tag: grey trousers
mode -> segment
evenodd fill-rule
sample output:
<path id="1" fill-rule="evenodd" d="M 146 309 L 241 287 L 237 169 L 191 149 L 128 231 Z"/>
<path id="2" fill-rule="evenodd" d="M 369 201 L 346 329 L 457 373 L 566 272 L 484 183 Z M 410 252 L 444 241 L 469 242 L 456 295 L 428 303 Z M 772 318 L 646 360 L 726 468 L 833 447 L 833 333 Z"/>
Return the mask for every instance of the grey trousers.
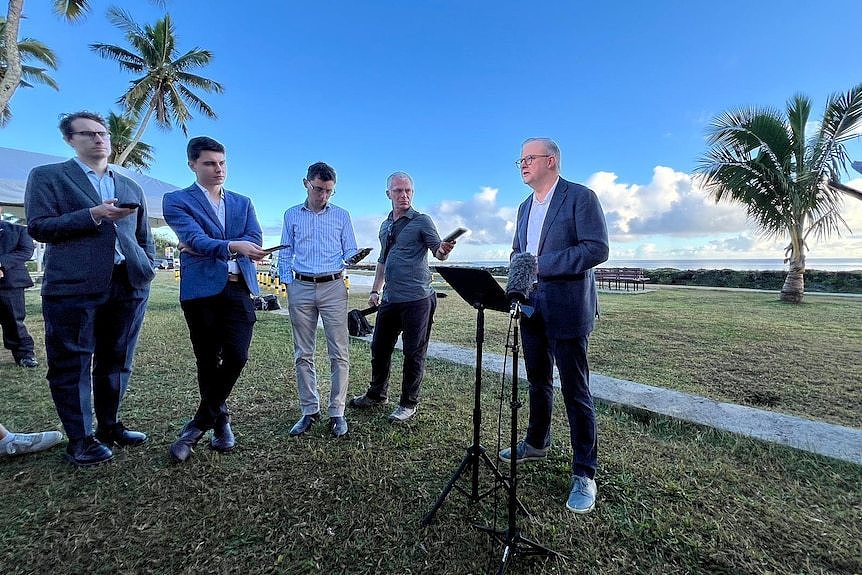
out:
<path id="1" fill-rule="evenodd" d="M 318 318 L 322 318 L 330 361 L 331 385 L 328 413 L 329 417 L 341 417 L 344 413 L 349 377 L 349 341 L 347 323 L 347 291 L 344 281 L 338 280 L 321 283 L 312 283 L 294 279 L 288 286 L 288 306 L 293 333 L 296 380 L 302 415 L 317 413 L 320 409 L 320 400 L 314 359 Z"/>

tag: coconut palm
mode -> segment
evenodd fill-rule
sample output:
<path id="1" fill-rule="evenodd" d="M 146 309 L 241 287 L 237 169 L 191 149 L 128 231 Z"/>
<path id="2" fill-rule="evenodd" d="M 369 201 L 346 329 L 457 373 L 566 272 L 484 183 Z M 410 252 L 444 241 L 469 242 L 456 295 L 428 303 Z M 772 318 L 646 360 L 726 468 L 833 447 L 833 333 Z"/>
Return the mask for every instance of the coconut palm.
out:
<path id="1" fill-rule="evenodd" d="M 57 90 L 58 86 L 54 79 L 47 73 L 47 68 L 57 70 L 57 60 L 53 51 L 40 41 L 29 38 L 25 38 L 16 42 L 20 69 L 18 87 L 33 87 L 33 83 L 43 84 Z M 0 17 L 0 83 L 5 79 L 9 70 L 9 60 L 4 56 L 7 52 L 6 45 L 6 33 L 7 23 L 5 17 Z M 11 118 L 11 111 L 8 103 L 0 109 L 0 126 L 6 125 Z M 48 68 L 32 66 L 28 63 L 35 61 L 43 64 Z"/>
<path id="2" fill-rule="evenodd" d="M 727 111 L 714 119 L 708 131 L 709 148 L 697 170 L 703 175 L 705 188 L 715 199 L 739 203 L 746 207 L 748 216 L 766 237 L 790 237 L 784 258 L 790 267 L 781 292 L 782 301 L 802 303 L 804 290 L 805 254 L 809 237 L 823 239 L 848 228 L 840 213 L 844 197 L 839 181 L 841 173 L 846 173 L 847 155 L 843 144 L 857 135 L 862 125 L 862 83 L 845 92 L 829 96 L 819 127 L 812 137 L 806 137 L 806 131 L 812 106 L 809 98 L 799 94 L 789 100 L 783 113 L 775 109 L 746 109 Z"/>
<path id="3" fill-rule="evenodd" d="M 124 150 L 132 139 L 133 133 L 138 124 L 138 118 L 130 115 L 120 115 L 110 112 L 107 117 L 107 129 L 110 135 L 112 158 L 118 158 L 122 150 Z M 139 142 L 126 157 L 122 165 L 116 161 L 112 162 L 127 168 L 147 171 L 154 160 L 152 146 L 143 142 Z"/>
<path id="4" fill-rule="evenodd" d="M 118 101 L 130 112 L 135 114 L 146 113 L 133 139 L 115 161 L 122 164 L 139 141 L 153 115 L 158 125 L 166 129 L 178 124 L 186 137 L 188 133 L 186 122 L 191 118 L 190 106 L 209 118 L 217 118 L 216 114 L 211 107 L 193 92 L 192 88 L 219 93 L 223 92 L 222 84 L 188 71 L 204 66 L 212 60 L 212 52 L 196 48 L 178 56 L 175 33 L 171 17 L 167 15 L 151 26 L 147 25 L 142 28 L 134 22 L 128 13 L 117 8 L 111 8 L 108 12 L 109 21 L 125 32 L 131 49 L 108 44 L 92 44 L 90 48 L 104 58 L 118 61 L 121 69 L 144 75 L 132 81 L 129 89 Z"/>

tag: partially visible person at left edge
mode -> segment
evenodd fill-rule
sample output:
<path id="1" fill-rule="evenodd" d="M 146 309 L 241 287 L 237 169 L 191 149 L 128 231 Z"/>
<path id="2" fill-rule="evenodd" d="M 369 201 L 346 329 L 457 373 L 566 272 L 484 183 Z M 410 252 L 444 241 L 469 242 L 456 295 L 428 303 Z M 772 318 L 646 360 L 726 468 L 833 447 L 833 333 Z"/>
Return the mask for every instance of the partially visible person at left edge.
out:
<path id="1" fill-rule="evenodd" d="M 197 180 L 188 188 L 166 194 L 163 198 L 163 216 L 180 241 L 180 303 L 188 326 L 190 338 L 196 359 L 200 401 L 194 416 L 182 429 L 179 437 L 170 447 L 170 457 L 176 463 L 184 462 L 191 456 L 193 448 L 208 430 L 213 429 L 210 447 L 218 452 L 228 452 L 235 448 L 235 437 L 231 427 L 231 416 L 226 402 L 246 363 L 256 318 L 252 298 L 259 293 L 254 261 L 262 259 L 267 254 L 261 249 L 262 233 L 250 198 L 224 189 L 227 170 L 225 147 L 214 139 L 203 136 L 190 139 L 187 148 L 188 164 Z"/>
<path id="2" fill-rule="evenodd" d="M 26 316 L 25 307 L 24 289 L 34 285 L 25 264 L 31 257 L 34 251 L 34 244 L 27 231 L 26 227 L 5 221 L 0 221 L 0 326 L 2 326 L 4 347 L 10 351 L 17 365 L 27 368 L 34 368 L 39 366 L 34 354 L 34 342 L 27 330 L 24 321 Z"/>
<path id="3" fill-rule="evenodd" d="M 93 465 L 113 458 L 112 446 L 126 447 L 146 443 L 147 435 L 127 429 L 119 419 L 119 409 L 128 387 L 136 345 L 145 312 L 150 283 L 153 277 L 154 243 L 148 222 L 145 195 L 136 182 L 112 170 L 107 162 L 111 149 L 105 120 L 91 111 L 63 115 L 59 127 L 65 141 L 75 150 L 77 156 L 66 162 L 35 167 L 30 173 L 24 197 L 30 237 L 46 244 L 42 296 L 48 380 L 54 402 L 68 438 L 67 460 L 75 466 Z M 93 435 L 93 410 L 98 425 Z"/>

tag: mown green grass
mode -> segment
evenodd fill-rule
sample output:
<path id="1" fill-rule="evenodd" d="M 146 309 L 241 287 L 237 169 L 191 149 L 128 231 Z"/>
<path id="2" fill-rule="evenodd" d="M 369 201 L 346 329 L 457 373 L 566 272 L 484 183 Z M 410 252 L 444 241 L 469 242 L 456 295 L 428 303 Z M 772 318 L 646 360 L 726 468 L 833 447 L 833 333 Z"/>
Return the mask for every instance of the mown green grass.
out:
<path id="1" fill-rule="evenodd" d="M 398 427 L 385 423 L 386 410 L 348 414 L 352 433 L 344 440 L 331 440 L 322 425 L 297 440 L 286 435 L 298 414 L 289 323 L 282 315 L 260 313 L 249 363 L 231 401 L 239 448 L 226 457 L 200 447 L 187 465 L 170 466 L 166 449 L 197 403 L 194 362 L 172 280 L 161 274 L 152 296 L 123 417 L 129 426 L 150 432 L 150 445 L 118 453 L 117 461 L 94 469 L 75 471 L 60 462 L 61 449 L 0 462 L 1 517 L 0 573 L 423 573 L 494 573 L 502 548 L 472 526 L 493 522 L 494 498 L 472 506 L 461 495 L 451 494 L 431 528 L 417 526 L 456 466 L 471 438 L 473 370 L 441 361 L 429 360 L 419 415 L 409 425 Z M 862 573 L 862 467 L 656 417 L 638 416 L 601 407 L 599 411 L 600 444 L 599 497 L 595 513 L 577 517 L 564 510 L 571 454 L 562 409 L 555 412 L 555 439 L 549 460 L 523 467 L 519 493 L 533 518 L 519 520 L 525 534 L 569 556 L 568 560 L 518 558 L 508 573 Z M 9 428 L 25 430 L 58 425 L 44 378 L 44 369 L 20 370 L 7 361 L 0 362 L 4 385 L 4 417 Z M 499 380 L 489 373 L 485 377 L 483 441 L 492 452 L 496 449 Z M 371 371 L 366 343 L 351 344 L 351 392 L 363 392 Z M 41 324 L 35 294 L 28 294 L 31 315 L 28 321 L 41 347 Z M 318 362 L 323 396 L 328 393 L 327 361 L 321 349 Z M 468 309 L 457 324 L 469 343 L 474 334 Z M 437 337 L 447 332 L 441 320 L 435 328 Z M 486 472 L 481 485 L 491 486 Z"/>
<path id="2" fill-rule="evenodd" d="M 590 340 L 590 369 L 606 375 L 704 396 L 719 400 L 856 427 L 862 427 L 862 299 L 817 296 L 807 298 L 805 303 L 797 306 L 780 303 L 777 294 L 704 290 L 660 289 L 643 293 L 600 293 L 601 317 Z M 475 311 L 449 289 L 440 288 L 449 297 L 439 300 L 432 339 L 475 348 Z M 509 315 L 486 310 L 486 350 L 503 354 Z M 354 307 L 364 307 L 367 296 L 354 294 Z"/>

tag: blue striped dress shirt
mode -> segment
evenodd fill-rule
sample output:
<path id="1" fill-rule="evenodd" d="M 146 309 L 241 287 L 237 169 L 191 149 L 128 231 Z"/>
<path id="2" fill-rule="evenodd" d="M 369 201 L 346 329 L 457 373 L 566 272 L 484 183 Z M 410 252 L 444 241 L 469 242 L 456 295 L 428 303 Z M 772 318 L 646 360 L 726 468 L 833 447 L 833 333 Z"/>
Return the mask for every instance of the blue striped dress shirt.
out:
<path id="1" fill-rule="evenodd" d="M 294 271 L 304 275 L 315 276 L 338 273 L 344 269 L 346 259 L 356 254 L 358 250 L 350 215 L 346 210 L 330 203 L 320 212 L 316 213 L 309 209 L 307 202 L 290 208 L 285 212 L 281 244 L 288 246 L 279 251 L 278 262 L 279 279 L 284 283 L 292 283 Z"/>

